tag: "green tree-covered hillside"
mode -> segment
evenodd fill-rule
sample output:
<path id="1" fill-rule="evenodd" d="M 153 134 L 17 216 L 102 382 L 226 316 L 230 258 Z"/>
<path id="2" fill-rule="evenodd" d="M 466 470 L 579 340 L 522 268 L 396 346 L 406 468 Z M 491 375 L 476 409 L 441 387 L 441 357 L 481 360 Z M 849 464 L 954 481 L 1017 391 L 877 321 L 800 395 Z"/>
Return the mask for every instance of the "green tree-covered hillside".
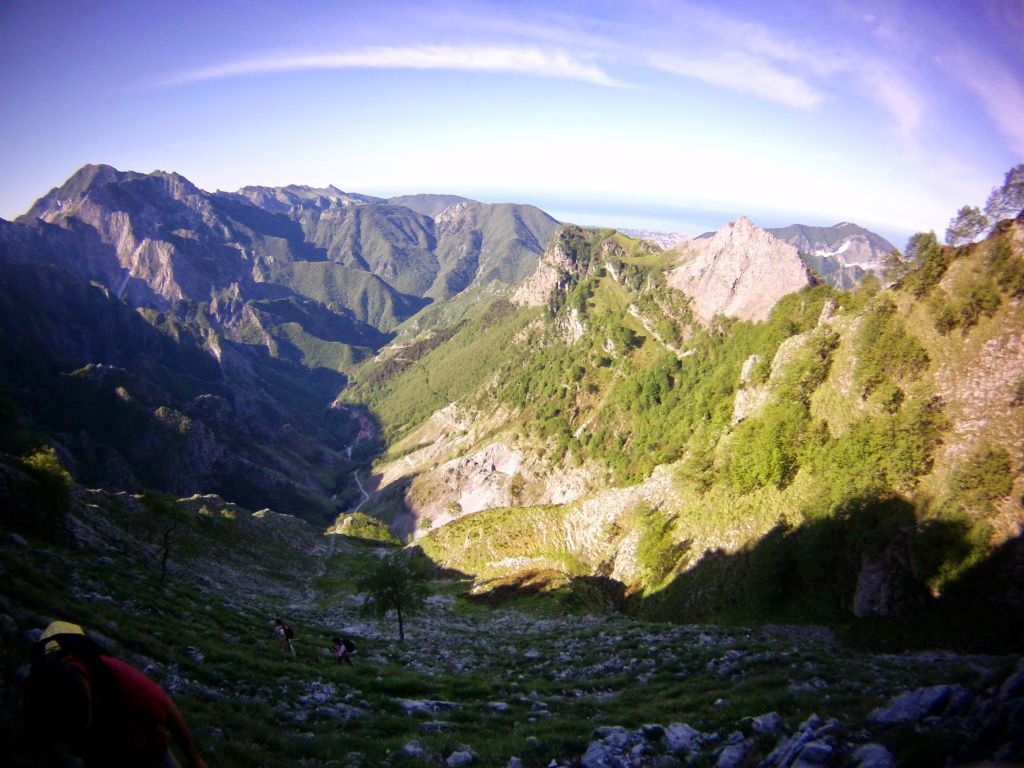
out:
<path id="1" fill-rule="evenodd" d="M 545 308 L 519 307 L 497 297 L 484 312 L 438 328 L 357 372 L 349 397 L 368 399 L 395 447 L 381 465 L 380 511 L 393 519 L 397 505 L 410 514 L 447 505 L 418 522 L 421 533 L 453 517 L 418 542 L 442 563 L 491 580 L 518 569 L 553 568 L 576 579 L 609 573 L 640 599 L 634 607 L 680 618 L 828 621 L 899 615 L 925 610 L 950 589 L 980 589 L 976 570 L 1013 535 L 1020 513 L 1024 360 L 1018 352 L 1021 329 L 1022 224 L 1017 221 L 970 249 L 944 247 L 925 237 L 901 282 L 885 290 L 872 278 L 851 292 L 818 285 L 783 298 L 763 324 L 716 318 L 705 327 L 694 321 L 684 296 L 666 286 L 663 275 L 672 260 L 608 231 L 563 230 L 556 238 L 563 267 Z M 484 482 L 504 484 L 491 507 L 460 518 L 474 480 L 466 465 L 498 443 L 513 453 L 521 470 L 505 478 L 497 468 Z M 520 504 L 545 503 L 552 478 L 577 471 L 590 485 L 557 514 Z M 420 425 L 430 413 L 453 401 L 471 415 L 461 434 L 449 430 L 441 439 Z M 404 485 L 391 484 L 400 463 L 416 467 Z M 1006 597 L 995 587 L 987 610 Z M 640 496 L 657 513 L 641 514 Z M 824 555 L 844 551 L 842 564 Z M 996 376 L 978 371 L 1000 365 Z"/>

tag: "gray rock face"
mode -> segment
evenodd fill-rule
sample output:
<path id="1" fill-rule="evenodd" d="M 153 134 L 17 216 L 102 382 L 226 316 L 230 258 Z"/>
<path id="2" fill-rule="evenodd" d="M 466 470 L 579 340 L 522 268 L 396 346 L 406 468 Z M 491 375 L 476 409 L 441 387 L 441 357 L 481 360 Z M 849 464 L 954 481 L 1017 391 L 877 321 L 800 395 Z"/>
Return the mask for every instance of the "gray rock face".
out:
<path id="1" fill-rule="evenodd" d="M 766 319 L 770 311 L 781 297 L 812 283 L 811 276 L 795 248 L 757 227 L 745 216 L 734 222 L 726 225 L 709 239 L 692 240 L 681 248 L 684 254 L 682 264 L 668 274 L 668 283 L 693 298 L 693 308 L 699 319 L 706 323 L 716 314 L 747 320 L 758 321 Z"/>
<path id="2" fill-rule="evenodd" d="M 12 617 L 5 613 L 0 613 L 0 634 L 5 640 L 10 641 L 17 637 L 19 629 L 16 623 Z"/>

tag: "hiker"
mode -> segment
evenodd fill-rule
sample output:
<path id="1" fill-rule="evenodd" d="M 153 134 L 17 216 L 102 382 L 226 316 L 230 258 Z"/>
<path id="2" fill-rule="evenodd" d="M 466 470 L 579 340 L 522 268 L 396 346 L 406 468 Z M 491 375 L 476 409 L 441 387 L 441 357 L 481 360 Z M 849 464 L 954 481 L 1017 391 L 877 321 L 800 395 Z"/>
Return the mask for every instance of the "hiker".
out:
<path id="1" fill-rule="evenodd" d="M 290 652 L 293 657 L 296 655 L 292 642 L 295 633 L 289 623 L 284 622 L 278 617 L 273 620 L 274 626 L 274 633 L 275 637 L 282 648 Z"/>
<path id="2" fill-rule="evenodd" d="M 31 748 L 39 765 L 49 765 L 55 744 L 64 744 L 88 766 L 111 768 L 176 768 L 179 764 L 169 748 L 169 735 L 178 744 L 190 768 L 206 768 L 186 721 L 169 696 L 154 682 L 130 665 L 109 656 L 75 624 L 56 620 L 50 624 L 33 647 L 31 668 L 24 689 L 24 713 Z"/>
<path id="3" fill-rule="evenodd" d="M 333 636 L 332 639 L 333 644 L 332 653 L 340 664 L 343 662 L 353 667 L 352 657 L 356 651 L 354 643 L 349 637 Z"/>

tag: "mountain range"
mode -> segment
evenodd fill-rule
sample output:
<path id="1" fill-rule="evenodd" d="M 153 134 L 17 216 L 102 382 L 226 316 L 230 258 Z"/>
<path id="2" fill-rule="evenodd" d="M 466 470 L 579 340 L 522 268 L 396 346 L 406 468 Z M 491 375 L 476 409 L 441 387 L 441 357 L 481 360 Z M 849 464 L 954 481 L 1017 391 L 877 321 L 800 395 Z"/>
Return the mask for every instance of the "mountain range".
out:
<path id="1" fill-rule="evenodd" d="M 329 406 L 346 381 L 344 372 L 386 344 L 396 326 L 431 302 L 492 281 L 514 281 L 529 273 L 558 222 L 532 206 L 486 205 L 458 197 L 425 195 L 394 202 L 334 189 L 247 187 L 236 193 L 205 193 L 177 174 L 120 172 L 108 166 L 86 166 L 38 201 L 17 222 L 0 222 L 0 266 L 4 273 L 4 379 L 15 399 L 32 401 L 30 419 L 55 435 L 77 477 L 121 487 L 151 487 L 178 492 L 210 487 L 241 502 L 327 517 L 347 458 L 339 452 L 353 418 Z M 70 399 L 100 398 L 103 416 L 57 408 L 56 383 L 74 392 Z M 414 209 L 439 211 L 436 220 Z"/>
<path id="2" fill-rule="evenodd" d="M 4 269 L 5 380 L 15 400 L 31 403 L 27 418 L 56 439 L 77 478 L 128 488 L 144 486 L 182 493 L 202 487 L 228 494 L 241 503 L 273 506 L 323 519 L 354 493 L 346 449 L 349 432 L 364 433 L 355 409 L 330 406 L 352 368 L 376 355 L 409 318 L 418 317 L 403 336 L 461 305 L 471 312 L 479 290 L 522 284 L 534 271 L 558 223 L 535 206 L 480 203 L 454 195 L 413 195 L 386 199 L 329 188 L 247 186 L 233 193 L 206 193 L 178 174 L 121 172 L 109 166 L 88 165 L 39 200 L 15 222 L 0 222 L 0 268 Z M 104 403 L 102 419 L 52 407 L 55 381 L 75 398 L 98 398 Z M 267 451 L 261 443 L 288 450 Z"/>
<path id="3" fill-rule="evenodd" d="M 245 507 L 274 509 L 340 527 L 354 509 L 380 520 L 452 568 L 494 578 L 537 573 L 611 577 L 630 591 L 659 595 L 677 616 L 716 616 L 727 600 L 726 582 L 705 585 L 702 604 L 671 590 L 717 550 L 763 578 L 744 553 L 777 530 L 782 558 L 804 558 L 812 522 L 852 519 L 855 538 L 869 519 L 906 531 L 909 508 L 915 534 L 860 548 L 837 568 L 831 616 L 904 613 L 917 599 L 893 593 L 897 581 L 937 594 L 1014 536 L 1021 491 L 1020 355 L 1021 226 L 1008 222 L 985 241 L 961 252 L 928 245 L 892 288 L 864 279 L 849 290 L 836 287 L 877 268 L 887 243 L 853 224 L 763 230 L 743 217 L 708 236 L 683 240 L 668 249 L 609 230 L 560 225 L 534 206 L 484 204 L 451 195 L 418 195 L 387 199 L 304 185 L 207 193 L 174 173 L 141 174 L 87 165 L 14 222 L 0 222 L 0 374 L 3 384 L 4 453 L 17 463 L 47 451 L 81 483 L 115 489 L 218 494 Z M 768 613 L 811 611 L 806 591 L 773 596 Z M 465 543 L 470 532 L 485 543 L 487 557 Z"/>

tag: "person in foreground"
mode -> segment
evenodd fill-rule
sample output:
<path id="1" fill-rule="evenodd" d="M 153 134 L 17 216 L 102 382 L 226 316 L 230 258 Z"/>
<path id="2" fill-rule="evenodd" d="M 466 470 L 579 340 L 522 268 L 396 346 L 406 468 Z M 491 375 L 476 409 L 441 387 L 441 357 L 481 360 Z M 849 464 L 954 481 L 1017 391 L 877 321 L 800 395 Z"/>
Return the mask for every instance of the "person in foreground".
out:
<path id="1" fill-rule="evenodd" d="M 130 665 L 104 654 L 96 643 L 88 638 L 80 626 L 58 620 L 50 624 L 34 647 L 31 669 L 24 690 L 24 707 L 28 736 L 38 765 L 48 765 L 56 744 L 63 744 L 89 766 L 148 768 L 173 768 L 179 765 L 169 747 L 169 736 L 177 743 L 189 768 L 206 768 L 186 721 L 169 696 L 154 682 Z"/>

